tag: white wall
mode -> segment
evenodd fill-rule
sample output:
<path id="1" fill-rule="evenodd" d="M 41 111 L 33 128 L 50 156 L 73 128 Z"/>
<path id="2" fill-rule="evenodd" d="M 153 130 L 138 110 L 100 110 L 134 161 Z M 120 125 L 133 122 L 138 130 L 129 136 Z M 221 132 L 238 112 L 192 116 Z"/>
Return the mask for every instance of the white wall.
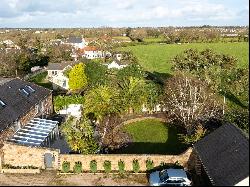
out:
<path id="1" fill-rule="evenodd" d="M 249 177 L 248 177 L 244 179 L 243 180 L 236 184 L 234 185 L 237 186 L 249 186 Z"/>

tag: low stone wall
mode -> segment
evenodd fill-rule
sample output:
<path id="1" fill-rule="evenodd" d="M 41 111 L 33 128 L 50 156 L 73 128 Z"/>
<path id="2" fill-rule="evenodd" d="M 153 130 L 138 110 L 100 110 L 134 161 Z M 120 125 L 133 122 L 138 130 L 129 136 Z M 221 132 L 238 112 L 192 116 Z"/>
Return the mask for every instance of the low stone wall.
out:
<path id="1" fill-rule="evenodd" d="M 146 160 L 149 159 L 153 161 L 155 166 L 160 166 L 161 162 L 168 163 L 173 163 L 178 162 L 185 167 L 187 167 L 190 156 L 192 152 L 192 148 L 187 149 L 184 153 L 177 155 L 173 155 L 139 154 L 95 154 L 91 155 L 71 154 L 60 154 L 59 150 L 55 149 L 36 147 L 30 147 L 16 144 L 8 142 L 5 142 L 4 145 L 0 150 L 0 171 L 1 169 L 1 165 L 5 164 L 9 164 L 13 166 L 35 166 L 42 169 L 45 169 L 44 157 L 46 153 L 52 154 L 55 158 L 52 164 L 54 169 L 62 169 L 62 162 L 66 161 L 70 162 L 70 167 L 72 171 L 76 161 L 82 162 L 82 167 L 83 171 L 90 171 L 90 163 L 93 159 L 97 161 L 97 169 L 100 171 L 104 170 L 103 165 L 105 160 L 111 161 L 111 169 L 118 171 L 118 161 L 120 160 L 124 161 L 125 165 L 125 170 L 130 171 L 134 170 L 132 164 L 134 159 L 138 159 L 140 167 L 140 171 L 146 171 Z M 2 157 L 1 155 L 2 150 Z"/>
<path id="2" fill-rule="evenodd" d="M 53 154 L 55 159 L 53 163 L 53 167 L 58 170 L 59 156 L 59 150 L 46 148 L 33 147 L 23 146 L 25 145 L 20 145 L 8 142 L 5 142 L 3 148 L 2 146 L 3 156 L 2 160 L 3 158 L 2 164 L 9 164 L 13 166 L 26 166 L 30 165 L 38 167 L 44 169 L 45 167 L 44 161 L 44 157 L 45 153 L 49 153 Z"/>
<path id="3" fill-rule="evenodd" d="M 60 169 L 62 169 L 62 164 L 65 160 L 66 161 L 70 162 L 70 167 L 72 171 L 75 164 L 75 162 L 81 161 L 82 163 L 82 168 L 85 172 L 90 170 L 90 164 L 91 160 L 96 160 L 97 162 L 97 169 L 100 170 L 104 170 L 103 165 L 104 161 L 107 160 L 111 161 L 111 166 L 112 170 L 118 170 L 118 161 L 120 160 L 124 161 L 125 165 L 125 170 L 132 171 L 133 169 L 132 163 L 134 159 L 138 159 L 140 166 L 140 171 L 146 171 L 146 161 L 148 158 L 152 160 L 153 160 L 155 166 L 159 166 L 161 162 L 170 163 L 174 163 L 177 161 L 182 165 L 187 168 L 187 163 L 189 159 L 190 155 L 192 151 L 192 148 L 189 148 L 187 151 L 179 155 L 156 155 L 142 154 L 144 155 L 136 154 L 112 154 L 90 155 L 68 154 L 61 154 L 60 157 Z"/>

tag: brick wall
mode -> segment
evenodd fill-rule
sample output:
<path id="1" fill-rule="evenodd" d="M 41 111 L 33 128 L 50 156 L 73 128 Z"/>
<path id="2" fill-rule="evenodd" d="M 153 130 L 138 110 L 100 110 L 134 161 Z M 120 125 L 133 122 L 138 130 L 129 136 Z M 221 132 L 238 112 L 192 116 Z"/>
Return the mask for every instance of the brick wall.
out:
<path id="1" fill-rule="evenodd" d="M 24 126 L 31 120 L 35 117 L 37 117 L 43 115 L 44 115 L 44 117 L 52 113 L 53 113 L 53 107 L 52 98 L 52 94 L 50 95 L 43 100 L 41 101 L 44 109 L 43 112 L 41 112 L 37 113 L 35 106 L 31 108 L 31 110 L 22 117 L 21 117 L 19 121 L 21 122 L 21 126 L 23 127 Z"/>
<path id="2" fill-rule="evenodd" d="M 0 133 L 0 150 L 3 145 L 3 142 L 10 137 L 12 137 L 15 132 L 14 132 L 13 128 L 7 128 L 1 132 Z"/>
<path id="3" fill-rule="evenodd" d="M 103 165 L 103 161 L 107 160 L 111 161 L 111 164 L 112 170 L 118 170 L 118 162 L 120 159 L 125 162 L 125 169 L 128 170 L 132 171 L 133 170 L 132 165 L 133 160 L 136 159 L 139 161 L 141 171 L 146 171 L 146 166 L 145 162 L 148 158 L 152 160 L 153 160 L 155 166 L 159 166 L 161 162 L 170 163 L 174 163 L 177 161 L 182 165 L 187 168 L 187 163 L 189 159 L 190 155 L 192 151 L 192 148 L 189 148 L 187 151 L 179 155 L 149 155 L 143 154 L 145 155 L 135 154 L 113 154 L 93 155 L 89 155 L 67 154 L 61 154 L 60 157 L 60 169 L 62 166 L 62 162 L 66 161 L 70 162 L 70 166 L 72 170 L 74 165 L 76 161 L 81 161 L 82 163 L 83 170 L 90 170 L 90 166 L 89 165 L 91 160 L 96 160 L 97 162 L 97 169 L 100 170 L 104 170 Z"/>
<path id="4" fill-rule="evenodd" d="M 56 170 L 58 167 L 59 159 L 59 150 L 55 149 L 44 148 L 30 147 L 22 145 L 18 145 L 13 143 L 5 142 L 3 148 L 2 146 L 3 156 L 3 163 L 6 164 L 10 164 L 14 166 L 24 166 L 31 165 L 42 168 L 45 168 L 44 161 L 44 157 L 45 153 L 50 153 L 54 155 L 55 159 L 54 163 L 53 161 L 53 166 Z"/>

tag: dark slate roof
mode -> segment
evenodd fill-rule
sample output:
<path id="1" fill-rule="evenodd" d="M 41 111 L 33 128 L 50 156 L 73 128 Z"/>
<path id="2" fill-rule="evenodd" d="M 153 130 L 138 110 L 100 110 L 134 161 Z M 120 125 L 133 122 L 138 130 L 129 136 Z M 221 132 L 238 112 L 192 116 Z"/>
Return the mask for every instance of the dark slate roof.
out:
<path id="1" fill-rule="evenodd" d="M 239 128 L 232 124 L 225 124 L 220 127 L 210 134 L 206 136 L 195 144 L 194 147 L 199 156 L 203 166 L 213 185 L 222 186 L 231 186 L 236 184 L 242 180 L 249 176 L 249 139 Z"/>
<path id="2" fill-rule="evenodd" d="M 48 68 L 46 69 L 51 70 L 62 70 L 66 67 L 69 66 L 73 66 L 79 63 L 78 61 L 64 61 L 60 63 L 50 63 L 48 64 Z"/>
<path id="3" fill-rule="evenodd" d="M 71 36 L 67 39 L 66 40 L 65 42 L 68 43 L 82 43 L 82 38 L 80 37 Z"/>
<path id="4" fill-rule="evenodd" d="M 37 85 L 33 83 L 29 82 L 19 79 L 12 79 L 0 78 L 0 99 L 4 102 L 5 106 L 0 108 L 0 131 L 4 130 L 6 127 L 10 125 L 20 117 L 21 117 L 29 111 L 29 110 L 46 97 L 52 93 L 52 91 L 46 88 Z M 23 95 L 19 90 L 20 88 L 24 88 L 25 86 L 26 85 L 31 86 L 35 91 L 31 93 L 28 97 Z"/>

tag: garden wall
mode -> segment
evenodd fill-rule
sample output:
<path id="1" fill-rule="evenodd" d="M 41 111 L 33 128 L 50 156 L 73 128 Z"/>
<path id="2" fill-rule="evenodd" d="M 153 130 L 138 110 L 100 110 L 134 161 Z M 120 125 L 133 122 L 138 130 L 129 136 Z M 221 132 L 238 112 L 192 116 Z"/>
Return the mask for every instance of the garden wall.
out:
<path id="1" fill-rule="evenodd" d="M 190 156 L 192 152 L 192 148 L 190 148 L 183 153 L 179 155 L 173 155 L 139 154 L 100 154 L 92 155 L 70 154 L 60 154 L 59 150 L 55 149 L 36 147 L 30 147 L 16 144 L 8 142 L 5 142 L 4 145 L 0 151 L 0 171 L 1 169 L 1 164 L 9 164 L 13 166 L 33 166 L 45 169 L 44 157 L 46 153 L 50 153 L 54 156 L 53 167 L 55 169 L 62 169 L 62 162 L 66 161 L 70 162 L 70 167 L 72 171 L 76 161 L 82 162 L 82 168 L 85 172 L 90 170 L 90 163 L 93 159 L 97 161 L 97 170 L 104 170 L 103 165 L 105 160 L 111 161 L 111 166 L 112 170 L 118 170 L 118 161 L 120 160 L 124 161 L 125 165 L 125 170 L 132 171 L 133 169 L 132 163 L 134 159 L 138 159 L 140 166 L 140 171 L 146 171 L 146 160 L 149 159 L 153 161 L 155 166 L 159 166 L 162 162 L 167 163 L 173 163 L 178 162 L 185 167 L 187 167 Z"/>
<path id="2" fill-rule="evenodd" d="M 30 147 L 22 145 L 20 145 L 8 142 L 5 142 L 3 147 L 2 148 L 3 155 L 2 158 L 2 164 L 9 164 L 13 166 L 26 166 L 30 165 L 38 167 L 44 169 L 45 167 L 44 161 L 44 157 L 45 153 L 50 153 L 55 156 L 54 157 L 55 159 L 53 163 L 53 168 L 58 169 L 59 157 L 59 150 L 46 148 Z"/>
<path id="3" fill-rule="evenodd" d="M 96 160 L 97 162 L 97 170 L 104 170 L 103 165 L 104 161 L 107 160 L 111 161 L 111 166 L 112 170 L 118 170 L 118 161 L 120 160 L 124 161 L 125 165 L 125 170 L 131 171 L 133 170 L 132 163 L 134 159 L 138 159 L 140 166 L 140 171 L 146 171 L 146 165 L 145 163 L 148 158 L 152 160 L 153 160 L 155 166 L 159 166 L 161 162 L 170 163 L 174 163 L 177 161 L 182 165 L 187 168 L 187 163 L 189 159 L 190 155 L 192 151 L 192 148 L 189 148 L 187 151 L 179 155 L 156 155 L 142 154 L 144 155 L 136 154 L 109 154 L 93 155 L 89 155 L 67 154 L 61 154 L 60 156 L 60 160 L 61 164 L 65 161 L 66 161 L 70 162 L 70 166 L 71 170 L 73 170 L 74 164 L 79 161 L 82 162 L 82 169 L 86 171 L 90 170 L 90 164 L 91 160 Z M 62 165 L 60 165 L 60 169 L 62 169 Z"/>

